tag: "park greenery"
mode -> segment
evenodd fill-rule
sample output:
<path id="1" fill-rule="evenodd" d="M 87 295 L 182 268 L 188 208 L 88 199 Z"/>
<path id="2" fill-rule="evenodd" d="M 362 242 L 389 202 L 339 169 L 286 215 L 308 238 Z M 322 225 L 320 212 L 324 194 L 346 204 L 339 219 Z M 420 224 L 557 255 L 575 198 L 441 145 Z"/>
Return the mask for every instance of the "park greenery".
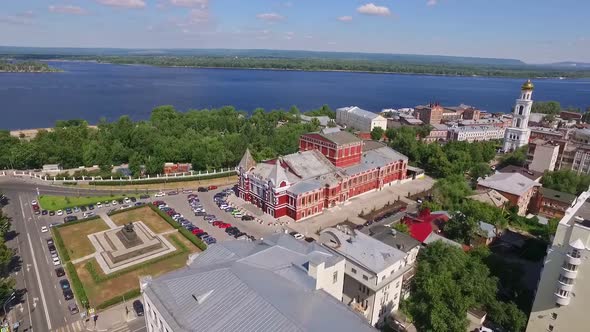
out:
<path id="1" fill-rule="evenodd" d="M 12 249 L 7 247 L 6 243 L 5 243 L 11 227 L 11 221 L 9 217 L 3 213 L 0 208 L 0 301 L 3 303 L 9 298 L 14 290 L 15 280 L 10 275 L 15 259 L 14 253 Z M 2 197 L 1 192 L 0 197 Z"/>
<path id="2" fill-rule="evenodd" d="M 548 188 L 562 192 L 578 195 L 587 190 L 590 186 L 590 175 L 580 174 L 570 170 L 559 170 L 557 171 L 546 171 L 543 175 L 541 182 L 545 188 Z"/>
<path id="3" fill-rule="evenodd" d="M 79 197 L 75 196 L 68 196 L 46 195 L 39 195 L 39 203 L 41 207 L 46 210 L 53 210 L 53 211 L 66 209 L 67 208 L 80 207 L 95 204 L 99 202 L 110 202 L 114 200 L 119 200 L 125 198 L 125 195 L 96 196 L 83 196 Z"/>
<path id="4" fill-rule="evenodd" d="M 89 55 L 87 56 L 63 56 L 59 58 L 78 60 L 91 60 L 105 63 L 124 64 L 138 64 L 169 67 L 220 68 L 264 69 L 281 70 L 328 71 L 378 72 L 385 73 L 420 74 L 458 76 L 514 77 L 524 78 L 535 77 L 556 77 L 577 78 L 590 76 L 590 70 L 570 70 L 559 68 L 519 65 L 511 65 L 444 63 L 411 62 L 403 61 L 309 57 L 301 58 L 290 57 L 252 56 L 161 56 L 101 56 Z"/>
<path id="5" fill-rule="evenodd" d="M 52 131 L 41 130 L 35 138 L 28 140 L 11 137 L 8 131 L 0 131 L 0 169 L 39 169 L 45 164 L 61 164 L 63 168 L 98 165 L 105 175 L 110 174 L 112 166 L 127 163 L 134 176 L 138 176 L 143 164 L 148 175 L 162 173 L 164 162 L 190 162 L 195 170 L 212 170 L 236 166 L 248 147 L 256 160 L 263 160 L 296 152 L 298 148 L 298 138 L 301 134 L 319 130 L 319 122 L 315 119 L 308 123 L 301 122 L 299 110 L 294 106 L 288 112 L 277 110 L 266 112 L 261 109 L 254 110 L 251 116 L 230 106 L 211 110 L 193 110 L 181 113 L 170 106 L 162 106 L 154 109 L 149 120 L 134 122 L 126 115 L 113 122 L 101 120 L 95 128 L 80 120 L 58 121 Z M 330 108 L 325 106 L 315 112 L 323 114 L 330 114 Z"/>
<path id="6" fill-rule="evenodd" d="M 5 61 L 0 59 L 0 72 L 9 72 L 30 73 L 53 72 L 58 72 L 58 70 L 47 65 L 47 64 L 35 61 L 19 61 L 13 62 Z"/>
<path id="7" fill-rule="evenodd" d="M 475 309 L 487 311 L 489 320 L 509 331 L 523 331 L 526 325 L 526 316 L 514 302 L 500 301 L 498 297 L 499 279 L 491 273 L 486 263 L 491 254 L 487 248 L 480 247 L 467 253 L 458 248 L 438 241 L 421 250 L 419 257 L 418 270 L 412 282 L 410 298 L 402 303 L 402 309 L 413 321 L 419 331 L 466 331 L 468 323 L 466 315 L 468 310 Z"/>

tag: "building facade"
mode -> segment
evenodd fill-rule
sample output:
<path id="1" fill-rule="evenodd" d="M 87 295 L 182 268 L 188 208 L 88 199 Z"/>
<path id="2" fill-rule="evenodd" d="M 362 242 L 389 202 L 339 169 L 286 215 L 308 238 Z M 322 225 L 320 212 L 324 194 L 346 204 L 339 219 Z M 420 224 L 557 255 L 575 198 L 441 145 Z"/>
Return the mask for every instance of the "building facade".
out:
<path id="1" fill-rule="evenodd" d="M 522 85 L 520 98 L 516 100 L 515 107 L 513 113 L 512 125 L 505 131 L 503 151 L 508 152 L 513 151 L 523 146 L 528 144 L 530 133 L 530 129 L 528 129 L 528 123 L 533 101 L 532 100 L 532 94 L 534 86 L 530 80 L 529 80 Z"/>
<path id="2" fill-rule="evenodd" d="M 527 332 L 548 331 L 588 331 L 588 308 L 590 304 L 590 284 L 586 281 L 590 273 L 590 215 L 590 203 L 586 200 L 590 199 L 590 192 L 586 191 L 576 198 L 575 203 L 566 210 L 558 225 L 552 244 L 548 249 L 526 330 Z"/>
<path id="3" fill-rule="evenodd" d="M 478 180 L 477 189 L 492 189 L 498 192 L 508 199 L 510 203 L 509 204 L 518 208 L 518 214 L 524 216 L 528 210 L 532 199 L 540 186 L 540 183 L 532 180 L 519 173 L 497 173 L 486 178 Z"/>
<path id="4" fill-rule="evenodd" d="M 531 212 L 537 214 L 541 215 L 547 218 L 556 218 L 560 219 L 565 215 L 565 211 L 570 207 L 577 197 L 572 194 L 557 191 L 552 189 L 541 187 L 537 193 L 533 200 Z"/>
<path id="5" fill-rule="evenodd" d="M 462 118 L 465 120 L 471 120 L 478 121 L 481 117 L 481 111 L 475 108 L 471 107 L 466 109 L 465 109 L 462 114 Z"/>
<path id="6" fill-rule="evenodd" d="M 444 109 L 442 106 L 437 103 L 435 104 L 431 104 L 427 106 L 421 105 L 414 107 L 414 117 L 422 121 L 423 123 L 433 125 L 441 123 L 443 119 Z"/>
<path id="7" fill-rule="evenodd" d="M 479 141 L 484 141 L 502 139 L 505 135 L 505 129 L 501 127 L 489 126 L 460 126 L 458 127 L 453 127 L 449 129 L 449 135 L 448 133 L 449 140 L 462 141 L 472 142 Z"/>
<path id="8" fill-rule="evenodd" d="M 534 147 L 531 146 L 531 141 L 529 144 L 529 149 L 533 149 L 533 156 L 531 161 L 528 166 L 529 169 L 535 171 L 539 172 L 550 171 L 554 171 L 556 167 L 559 155 L 560 145 L 556 143 L 543 141 L 544 140 L 534 140 Z"/>
<path id="9" fill-rule="evenodd" d="M 353 197 L 370 191 L 382 189 L 385 185 L 406 179 L 408 158 L 379 142 L 370 141 L 364 142 L 352 134 L 345 131 L 327 129 L 321 132 L 301 135 L 299 152 L 272 160 L 256 163 L 247 150 L 238 167 L 239 176 L 237 194 L 241 198 L 254 204 L 267 213 L 277 218 L 287 216 L 297 221 L 322 213 L 326 209 L 343 203 Z"/>
<path id="10" fill-rule="evenodd" d="M 379 127 L 383 129 L 387 129 L 387 119 L 380 115 L 369 111 L 367 111 L 355 106 L 338 108 L 336 111 L 336 123 L 363 132 L 371 132 L 375 127 Z"/>
<path id="11" fill-rule="evenodd" d="M 417 251 L 405 252 L 387 245 L 369 236 L 346 227 L 324 229 L 321 233 L 319 241 L 327 247 L 345 258 L 346 262 L 344 280 L 344 284 L 342 301 L 364 316 L 371 325 L 380 325 L 384 319 L 399 308 L 399 303 L 402 296 L 402 287 L 404 275 L 413 268 L 416 261 Z"/>

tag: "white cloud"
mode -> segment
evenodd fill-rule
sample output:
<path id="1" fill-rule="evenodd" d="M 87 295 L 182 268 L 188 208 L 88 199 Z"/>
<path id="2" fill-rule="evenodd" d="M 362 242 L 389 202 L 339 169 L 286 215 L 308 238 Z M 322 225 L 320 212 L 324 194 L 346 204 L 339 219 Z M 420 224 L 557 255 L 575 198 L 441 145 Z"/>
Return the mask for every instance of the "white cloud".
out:
<path id="1" fill-rule="evenodd" d="M 274 22 L 283 20 L 285 17 L 279 14 L 275 13 L 262 13 L 255 16 L 257 17 L 257 18 L 265 21 Z"/>
<path id="2" fill-rule="evenodd" d="M 15 15 L 16 17 L 31 18 L 35 17 L 35 15 L 33 11 L 31 10 L 27 10 L 29 11 L 23 11 L 25 12 L 18 13 Z"/>
<path id="3" fill-rule="evenodd" d="M 203 9 L 208 7 L 208 0 L 169 0 L 170 4 L 181 7 L 198 7 L 203 8 Z"/>
<path id="4" fill-rule="evenodd" d="M 94 0 L 97 2 L 103 5 L 116 7 L 131 8 L 143 8 L 147 5 L 146 4 L 145 0 Z"/>
<path id="5" fill-rule="evenodd" d="M 289 40 L 293 39 L 294 35 L 295 37 L 295 32 L 286 32 L 285 35 L 285 39 Z"/>
<path id="6" fill-rule="evenodd" d="M 198 9 L 194 9 L 190 11 L 189 16 L 189 21 L 194 24 L 204 23 L 209 21 L 209 12 L 208 10 Z"/>
<path id="7" fill-rule="evenodd" d="M 338 21 L 345 22 L 349 22 L 353 20 L 352 16 L 341 16 L 337 18 Z"/>
<path id="8" fill-rule="evenodd" d="M 438 0 L 428 0 L 426 4 L 428 5 L 426 6 L 434 6 L 438 4 Z"/>
<path id="9" fill-rule="evenodd" d="M 357 8 L 357 12 L 365 15 L 382 16 L 389 16 L 392 14 L 391 13 L 388 7 L 382 6 L 378 6 L 373 3 L 369 3 L 361 6 Z"/>
<path id="10" fill-rule="evenodd" d="M 50 5 L 48 8 L 49 11 L 53 13 L 67 14 L 78 15 L 83 15 L 87 13 L 88 12 L 84 9 L 78 6 L 68 5 Z"/>
<path id="11" fill-rule="evenodd" d="M 3 24 L 20 25 L 29 25 L 33 24 L 32 20 L 28 19 L 30 18 L 14 15 L 14 16 L 10 15 L 8 16 L 0 16 L 0 24 L 5 23 Z"/>

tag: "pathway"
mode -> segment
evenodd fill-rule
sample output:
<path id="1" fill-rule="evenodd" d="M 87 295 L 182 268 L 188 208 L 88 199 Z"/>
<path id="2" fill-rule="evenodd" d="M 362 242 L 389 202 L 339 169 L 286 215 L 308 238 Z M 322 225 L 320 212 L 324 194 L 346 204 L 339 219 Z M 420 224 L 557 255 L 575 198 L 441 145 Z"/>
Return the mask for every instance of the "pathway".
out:
<path id="1" fill-rule="evenodd" d="M 120 227 L 118 226 L 117 226 L 107 214 L 108 213 L 102 212 L 101 211 L 98 215 L 102 218 L 109 227 L 109 228 L 114 229 Z"/>
<path id="2" fill-rule="evenodd" d="M 95 253 L 94 253 L 87 255 L 83 257 L 78 258 L 70 261 L 72 262 L 70 263 L 74 264 L 74 265 L 84 261 L 95 257 Z"/>

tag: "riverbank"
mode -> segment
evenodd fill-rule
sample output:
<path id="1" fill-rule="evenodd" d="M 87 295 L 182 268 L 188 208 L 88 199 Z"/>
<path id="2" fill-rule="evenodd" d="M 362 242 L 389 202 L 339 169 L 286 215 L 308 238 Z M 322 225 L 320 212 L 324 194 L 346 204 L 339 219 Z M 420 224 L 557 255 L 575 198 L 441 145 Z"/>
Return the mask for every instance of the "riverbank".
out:
<path id="1" fill-rule="evenodd" d="M 45 131 L 50 132 L 54 130 L 54 128 L 33 128 L 31 129 L 23 129 L 11 130 L 10 132 L 10 136 L 15 137 L 26 140 L 30 140 L 35 138 L 38 135 L 39 131 Z M 89 125 L 88 127 L 90 128 L 97 129 L 98 127 L 94 125 Z"/>

